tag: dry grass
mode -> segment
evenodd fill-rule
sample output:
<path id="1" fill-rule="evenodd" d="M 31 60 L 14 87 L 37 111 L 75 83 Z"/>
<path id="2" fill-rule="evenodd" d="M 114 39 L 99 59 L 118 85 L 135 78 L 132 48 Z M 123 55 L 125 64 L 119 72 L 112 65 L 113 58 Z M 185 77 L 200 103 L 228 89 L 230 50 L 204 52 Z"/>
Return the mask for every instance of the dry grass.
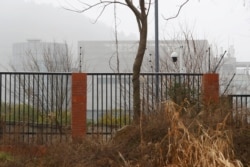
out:
<path id="1" fill-rule="evenodd" d="M 191 106 L 185 108 L 170 101 L 166 101 L 161 111 L 142 117 L 140 126 L 136 125 L 130 125 L 120 129 L 110 141 L 106 142 L 87 137 L 83 140 L 73 143 L 60 143 L 49 147 L 43 156 L 38 156 L 28 157 L 23 155 L 15 156 L 9 160 L 0 160 L 5 166 L 30 167 L 28 166 L 47 167 L 66 167 L 70 166 L 81 167 L 153 167 L 173 167 L 177 166 L 182 167 L 196 166 L 209 167 L 239 167 L 243 166 L 241 162 L 235 158 L 233 144 L 233 137 L 232 130 L 228 125 L 229 115 L 225 108 L 221 109 L 220 107 L 208 108 L 196 115 L 192 114 L 193 110 Z M 209 123 L 209 119 L 214 120 Z"/>

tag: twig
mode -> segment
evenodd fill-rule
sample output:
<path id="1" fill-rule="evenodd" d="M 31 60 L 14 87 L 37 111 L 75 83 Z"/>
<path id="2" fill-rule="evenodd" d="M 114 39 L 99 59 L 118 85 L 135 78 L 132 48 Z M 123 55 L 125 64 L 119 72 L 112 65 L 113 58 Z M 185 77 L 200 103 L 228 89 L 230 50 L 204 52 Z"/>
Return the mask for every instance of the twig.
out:
<path id="1" fill-rule="evenodd" d="M 179 16 L 180 12 L 184 5 L 185 6 L 189 1 L 190 0 L 186 0 L 182 5 L 181 4 L 176 15 L 168 18 L 166 18 L 162 17 L 167 21 L 169 21 L 169 20 L 177 18 Z"/>
<path id="2" fill-rule="evenodd" d="M 125 167 L 129 167 L 130 165 L 129 164 L 125 159 L 123 155 L 119 152 L 118 153 L 120 157 L 123 161 L 125 165 Z"/>

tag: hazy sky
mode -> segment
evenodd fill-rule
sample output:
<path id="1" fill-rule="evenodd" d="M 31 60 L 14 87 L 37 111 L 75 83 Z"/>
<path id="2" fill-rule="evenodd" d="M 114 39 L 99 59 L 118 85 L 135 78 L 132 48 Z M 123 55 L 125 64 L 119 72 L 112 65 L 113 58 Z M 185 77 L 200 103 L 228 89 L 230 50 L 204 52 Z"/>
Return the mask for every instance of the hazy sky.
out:
<path id="1" fill-rule="evenodd" d="M 181 24 L 182 29 L 186 29 L 193 32 L 194 36 L 201 39 L 208 39 L 210 43 L 217 45 L 219 48 L 223 46 L 223 50 L 227 50 L 228 46 L 235 45 L 237 61 L 250 61 L 250 46 L 249 48 L 250 40 L 250 4 L 249 0 L 190 0 L 188 4 L 183 9 L 178 19 L 172 20 L 167 22 L 163 19 L 174 15 L 178 9 L 179 5 L 185 0 L 158 0 L 159 6 L 159 16 L 160 25 L 159 23 L 160 38 L 163 39 L 173 36 L 178 33 Z M 134 17 L 131 12 L 125 8 L 117 8 L 117 16 L 119 24 L 117 29 L 127 34 L 134 33 L 137 29 Z M 63 6 L 68 7 L 73 6 L 76 8 L 81 9 L 80 4 L 75 0 L 29 0 L 39 3 L 47 3 L 52 4 L 55 6 Z M 114 26 L 113 8 L 108 8 L 100 20 L 111 26 Z M 151 14 L 149 18 L 149 39 L 154 39 L 154 5 L 151 9 Z M 92 18 L 96 18 L 98 9 L 95 9 L 85 14 L 85 15 Z M 81 0 L 87 2 L 93 2 L 92 1 Z"/>
<path id="2" fill-rule="evenodd" d="M 84 14 L 80 14 L 63 10 L 62 6 L 68 7 L 73 6 L 82 9 L 76 0 L 0 0 L 0 53 L 1 60 L 5 60 L 12 54 L 12 44 L 15 42 L 22 42 L 32 38 L 38 38 L 47 41 L 56 41 L 60 42 L 66 40 L 74 47 L 77 47 L 77 40 L 101 40 L 114 39 L 113 26 L 114 28 L 114 17 L 113 13 L 114 9 L 111 7 L 107 9 L 97 24 L 92 24 L 98 13 L 98 8 Z M 248 0 L 191 0 L 183 9 L 177 19 L 166 22 L 162 17 L 169 17 L 174 15 L 178 9 L 178 5 L 185 0 L 159 0 L 159 25 L 160 39 L 167 39 L 172 37 L 179 33 L 180 27 L 193 32 L 194 37 L 201 39 L 208 39 L 210 43 L 215 44 L 219 47 L 223 47 L 225 51 L 229 45 L 234 45 L 236 52 L 236 57 L 238 61 L 250 61 L 250 6 Z M 132 12 L 124 8 L 117 7 L 118 30 L 124 34 L 117 37 L 121 39 L 127 38 L 123 35 L 132 36 L 138 34 L 135 20 Z M 149 20 L 149 39 L 154 39 L 154 6 L 152 6 Z M 93 0 L 88 1 L 93 3 Z"/>

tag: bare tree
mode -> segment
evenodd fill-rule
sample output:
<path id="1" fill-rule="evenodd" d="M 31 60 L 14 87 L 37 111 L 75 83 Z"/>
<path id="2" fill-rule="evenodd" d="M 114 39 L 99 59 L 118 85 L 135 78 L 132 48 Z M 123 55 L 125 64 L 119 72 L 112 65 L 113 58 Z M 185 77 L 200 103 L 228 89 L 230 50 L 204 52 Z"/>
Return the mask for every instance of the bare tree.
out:
<path id="1" fill-rule="evenodd" d="M 118 4 L 123 6 L 128 7 L 129 10 L 132 11 L 136 19 L 139 33 L 139 43 L 137 51 L 133 65 L 133 75 L 132 79 L 133 85 L 133 103 L 134 117 L 134 121 L 137 122 L 139 121 L 141 108 L 140 95 L 140 79 L 139 81 L 140 76 L 141 68 L 146 48 L 148 31 L 148 15 L 152 4 L 152 0 L 140 0 L 136 1 L 128 0 L 111 0 L 103 1 L 101 0 L 97 1 L 93 1 L 89 3 L 86 2 L 88 1 L 81 0 L 83 1 L 80 0 L 81 6 L 82 4 L 82 9 L 79 10 L 71 6 L 71 9 L 67 8 L 65 9 L 70 10 L 76 12 L 83 13 L 92 9 L 96 7 L 100 7 L 101 11 L 97 17 L 97 19 L 100 17 L 107 7 L 111 5 Z M 181 8 L 190 0 L 187 0 L 181 5 L 176 17 L 179 15 Z"/>
<path id="2" fill-rule="evenodd" d="M 22 50 L 22 54 L 20 55 L 22 62 L 12 62 L 10 65 L 13 71 L 18 71 L 37 72 L 70 72 L 75 69 L 77 69 L 82 65 L 79 65 L 79 60 L 73 60 L 73 55 L 71 50 L 66 42 L 64 43 L 59 43 L 53 42 L 55 43 L 40 43 L 34 46 L 21 48 Z"/>
<path id="3" fill-rule="evenodd" d="M 58 128 L 61 134 L 63 133 L 61 124 L 63 123 L 58 120 L 62 120 L 63 115 L 67 114 L 69 110 L 71 98 L 68 96 L 70 93 L 70 79 L 69 75 L 63 75 L 62 72 L 70 72 L 74 71 L 82 66 L 81 61 L 75 60 L 73 58 L 73 54 L 69 48 L 67 43 L 43 43 L 39 41 L 35 43 L 28 43 L 23 45 L 23 48 L 19 51 L 20 55 L 15 55 L 19 57 L 24 61 L 20 62 L 15 62 L 13 61 L 10 65 L 13 71 L 40 72 L 24 77 L 18 77 L 14 76 L 19 83 L 20 90 L 23 90 L 24 95 L 22 96 L 24 102 L 35 108 L 41 117 L 46 117 L 44 119 L 53 121 Z M 13 96 L 15 99 L 19 95 L 15 96 L 16 91 L 14 91 Z M 56 73 L 62 73 L 60 74 L 53 75 Z M 45 72 L 46 74 L 40 73 Z"/>

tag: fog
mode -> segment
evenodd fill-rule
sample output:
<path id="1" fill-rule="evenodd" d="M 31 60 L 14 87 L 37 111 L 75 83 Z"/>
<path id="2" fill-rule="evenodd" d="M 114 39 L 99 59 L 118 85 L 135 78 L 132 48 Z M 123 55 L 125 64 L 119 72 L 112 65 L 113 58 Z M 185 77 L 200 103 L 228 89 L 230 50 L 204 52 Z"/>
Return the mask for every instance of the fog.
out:
<path id="1" fill-rule="evenodd" d="M 114 19 L 113 10 L 107 10 L 98 22 L 93 24 L 94 18 L 98 15 L 95 9 L 89 13 L 81 14 L 65 10 L 57 2 L 68 2 L 65 0 L 0 0 L 0 70 L 4 70 L 8 66 L 9 60 L 12 54 L 12 44 L 18 42 L 24 42 L 28 39 L 39 39 L 46 42 L 62 42 L 66 41 L 73 50 L 76 56 L 77 41 L 90 40 L 115 40 L 114 29 Z M 223 46 L 225 50 L 230 45 L 235 45 L 236 57 L 238 61 L 250 61 L 250 49 L 249 45 L 250 41 L 250 0 L 245 0 L 246 4 L 244 7 L 243 0 L 222 0 L 218 1 L 210 0 L 204 0 L 200 1 L 196 0 L 190 1 L 183 9 L 179 17 L 168 22 L 164 21 L 163 16 L 167 18 L 173 16 L 176 12 L 180 1 L 174 0 L 159 0 L 160 39 L 165 39 L 170 35 L 172 35 L 182 28 L 194 32 L 194 37 L 208 39 L 210 43 L 215 43 L 218 47 Z M 136 23 L 131 11 L 119 7 L 118 18 L 118 30 L 125 33 L 119 33 L 119 40 L 126 39 L 136 39 L 137 31 Z M 154 12 L 153 5 L 149 19 L 149 30 L 148 39 L 154 39 Z M 75 2 L 73 0 L 69 2 Z"/>
<path id="2" fill-rule="evenodd" d="M 0 66 L 1 71 L 6 71 L 10 60 L 9 58 L 12 56 L 12 44 L 18 42 L 26 42 L 27 39 L 40 39 L 43 41 L 52 42 L 50 41 L 62 42 L 66 41 L 72 49 L 74 54 L 76 54 L 77 42 L 80 40 L 114 40 L 114 31 L 111 25 L 107 25 L 99 21 L 94 24 L 92 20 L 86 17 L 82 14 L 71 12 L 61 8 L 57 8 L 47 4 L 43 4 L 39 5 L 33 2 L 25 2 L 21 0 L 1 0 L 0 3 L 0 59 L 1 59 Z M 119 36 L 120 39 L 128 39 L 133 37 L 128 37 L 121 33 Z"/>

